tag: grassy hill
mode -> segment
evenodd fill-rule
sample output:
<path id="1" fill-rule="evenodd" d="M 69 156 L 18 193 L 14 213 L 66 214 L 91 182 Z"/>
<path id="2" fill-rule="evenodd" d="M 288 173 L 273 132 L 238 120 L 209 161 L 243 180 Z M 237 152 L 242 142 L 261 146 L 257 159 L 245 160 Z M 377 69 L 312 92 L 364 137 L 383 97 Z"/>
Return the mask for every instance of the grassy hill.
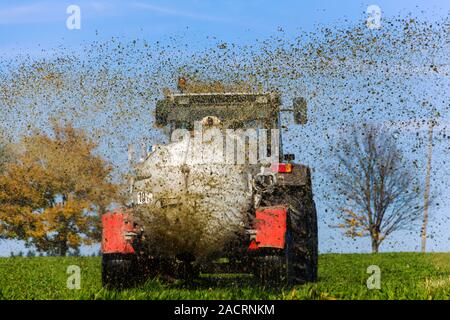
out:
<path id="1" fill-rule="evenodd" d="M 169 283 L 151 279 L 144 285 L 138 288 L 121 292 L 108 291 L 101 287 L 101 260 L 97 257 L 41 257 L 27 258 L 23 257 L 7 258 L 0 258 L 0 299 L 450 299 L 450 253 L 432 253 L 424 255 L 419 253 L 382 253 L 377 255 L 361 254 L 326 254 L 319 257 L 319 281 L 313 284 L 309 284 L 288 289 L 273 289 L 257 287 L 251 277 L 224 275 L 205 275 L 193 285 L 188 286 L 179 281 Z M 81 269 L 81 290 L 68 290 L 66 284 L 68 276 L 67 272 L 68 265 L 78 265 Z M 381 270 L 381 290 L 369 290 L 365 284 L 370 274 L 366 274 L 369 265 L 378 265 Z"/>

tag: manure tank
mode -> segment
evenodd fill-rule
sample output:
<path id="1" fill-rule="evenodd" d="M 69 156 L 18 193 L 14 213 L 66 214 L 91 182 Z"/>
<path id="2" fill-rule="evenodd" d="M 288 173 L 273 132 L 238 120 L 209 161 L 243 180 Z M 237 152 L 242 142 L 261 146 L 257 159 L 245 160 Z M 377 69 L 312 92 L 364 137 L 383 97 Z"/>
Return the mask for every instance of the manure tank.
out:
<path id="1" fill-rule="evenodd" d="M 223 145 L 219 142 L 224 140 L 216 128 L 209 128 L 202 131 L 202 136 L 214 136 L 207 142 L 193 136 L 192 132 L 184 135 L 179 141 L 163 145 L 154 146 L 152 152 L 136 168 L 136 177 L 133 184 L 133 200 L 140 223 L 144 230 L 145 244 L 162 253 L 174 255 L 185 253 L 193 254 L 197 259 L 205 258 L 220 251 L 223 246 L 244 230 L 248 211 L 252 200 L 252 171 L 256 167 L 245 164 L 226 163 Z M 235 135 L 233 139 L 242 139 L 242 137 Z"/>

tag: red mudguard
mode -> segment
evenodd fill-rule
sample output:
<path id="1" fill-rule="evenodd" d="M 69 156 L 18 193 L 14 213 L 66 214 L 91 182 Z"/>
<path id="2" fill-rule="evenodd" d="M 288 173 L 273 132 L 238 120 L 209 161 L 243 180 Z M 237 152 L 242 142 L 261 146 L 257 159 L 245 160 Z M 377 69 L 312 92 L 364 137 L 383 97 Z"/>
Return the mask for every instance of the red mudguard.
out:
<path id="1" fill-rule="evenodd" d="M 102 237 L 102 254 L 115 253 L 121 253 L 125 254 L 130 253 L 135 253 L 135 252 L 131 244 L 131 240 L 127 240 L 125 236 L 126 232 L 133 232 L 133 223 L 127 213 L 115 212 L 109 212 L 102 215 L 102 224 L 103 228 Z"/>
<path id="2" fill-rule="evenodd" d="M 256 238 L 250 243 L 249 250 L 256 250 L 260 248 L 276 248 L 283 249 L 285 245 L 285 239 L 287 215 L 287 207 L 280 205 L 281 206 L 264 207 L 256 209 L 256 218 L 255 222 L 256 234 Z"/>

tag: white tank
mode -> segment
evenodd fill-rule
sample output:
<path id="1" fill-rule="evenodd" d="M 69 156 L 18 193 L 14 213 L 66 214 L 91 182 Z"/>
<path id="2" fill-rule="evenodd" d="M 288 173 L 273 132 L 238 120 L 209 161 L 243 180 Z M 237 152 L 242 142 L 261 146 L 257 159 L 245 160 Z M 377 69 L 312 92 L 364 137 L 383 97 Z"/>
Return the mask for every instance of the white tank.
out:
<path id="1" fill-rule="evenodd" d="M 144 228 L 145 242 L 154 250 L 158 250 L 166 254 L 191 253 L 199 259 L 205 258 L 221 250 L 223 246 L 233 239 L 236 233 L 243 230 L 246 222 L 247 212 L 251 205 L 252 193 L 250 167 L 246 165 L 228 164 L 224 161 L 222 144 L 215 139 L 218 128 L 214 126 L 203 130 L 203 137 L 214 136 L 207 143 L 188 134 L 180 141 L 164 145 L 154 146 L 154 149 L 138 167 L 133 190 L 133 199 L 138 217 Z"/>

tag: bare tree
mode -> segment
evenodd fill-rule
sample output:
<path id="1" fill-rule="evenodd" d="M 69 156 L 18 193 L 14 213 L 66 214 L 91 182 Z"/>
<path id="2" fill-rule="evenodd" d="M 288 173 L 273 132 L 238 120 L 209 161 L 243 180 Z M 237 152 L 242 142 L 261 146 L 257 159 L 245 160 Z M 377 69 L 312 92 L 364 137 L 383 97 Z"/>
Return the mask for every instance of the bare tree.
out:
<path id="1" fill-rule="evenodd" d="M 420 200 L 420 192 L 416 175 L 397 146 L 394 138 L 383 129 L 370 125 L 360 127 L 354 127 L 350 136 L 338 142 L 339 151 L 337 153 L 338 167 L 330 172 L 333 178 L 336 193 L 342 196 L 343 202 L 337 205 L 340 217 L 343 221 L 338 226 L 344 229 L 347 236 L 354 237 L 371 236 L 372 252 L 378 252 L 380 244 L 395 231 L 411 227 L 412 223 L 421 216 L 423 206 Z"/>

